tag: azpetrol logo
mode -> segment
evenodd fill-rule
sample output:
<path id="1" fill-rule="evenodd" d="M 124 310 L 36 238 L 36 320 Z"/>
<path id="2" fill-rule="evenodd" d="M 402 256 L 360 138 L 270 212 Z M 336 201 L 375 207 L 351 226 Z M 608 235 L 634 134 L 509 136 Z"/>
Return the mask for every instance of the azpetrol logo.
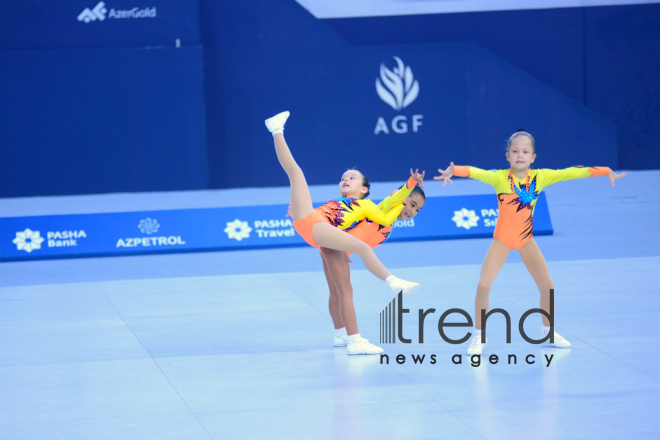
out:
<path id="1" fill-rule="evenodd" d="M 124 247 L 125 248 L 131 248 L 159 246 L 181 246 L 187 244 L 180 236 L 161 236 L 135 237 L 119 238 L 116 244 L 116 248 Z M 157 232 L 160 226 L 157 220 L 147 217 L 146 219 L 142 219 L 137 226 L 140 231 L 149 235 Z"/>
<path id="2" fill-rule="evenodd" d="M 388 69 L 382 62 L 380 68 L 380 77 L 376 79 L 376 90 L 379 97 L 396 111 L 400 111 L 409 106 L 412 102 L 416 100 L 419 94 L 419 82 L 415 80 L 410 66 L 406 66 L 399 57 L 393 56 L 398 64 L 392 70 Z M 403 115 L 396 115 L 391 122 L 391 128 L 394 133 L 403 134 L 408 132 L 407 116 Z M 382 132 L 386 134 L 390 133 L 388 126 L 383 117 L 379 117 L 374 132 L 377 135 Z M 423 115 L 412 115 L 412 131 L 417 133 L 422 123 Z"/>
<path id="3" fill-rule="evenodd" d="M 156 7 L 148 7 L 140 9 L 138 6 L 127 10 L 118 10 L 111 8 L 109 12 L 102 0 L 93 9 L 85 8 L 76 19 L 80 22 L 89 23 L 97 20 L 102 21 L 107 19 L 148 18 L 155 18 L 157 15 Z"/>
<path id="4" fill-rule="evenodd" d="M 146 233 L 150 235 L 157 232 L 160 225 L 158 224 L 157 220 L 147 217 L 147 218 L 140 221 L 138 225 L 138 227 L 142 233 Z"/>
<path id="5" fill-rule="evenodd" d="M 550 289 L 549 302 L 549 313 L 542 309 L 536 308 L 529 309 L 521 316 L 518 327 L 521 337 L 528 343 L 537 345 L 547 342 L 554 343 L 554 289 Z M 380 312 L 380 344 L 394 344 L 398 341 L 405 344 L 411 344 L 413 339 L 404 337 L 404 315 L 411 311 L 403 307 L 403 296 L 401 292 Z M 469 340 L 473 334 L 468 331 L 461 339 L 451 339 L 445 332 L 446 327 L 463 327 L 472 328 L 474 324 L 472 318 L 468 312 L 459 308 L 452 308 L 443 312 L 438 320 L 437 327 L 440 337 L 446 342 L 453 345 L 463 344 Z M 548 318 L 550 325 L 550 330 L 547 336 L 537 340 L 529 337 L 524 331 L 524 322 L 532 313 L 540 313 Z M 482 343 L 486 343 L 487 333 L 487 321 L 492 314 L 502 314 L 506 321 L 506 343 L 511 344 L 511 318 L 507 311 L 499 307 L 488 312 L 482 308 L 481 313 L 482 332 L 481 336 Z M 424 344 L 424 323 L 428 316 L 436 312 L 435 308 L 418 309 L 418 344 Z M 459 314 L 463 316 L 466 322 L 445 322 L 448 317 L 453 314 Z M 427 355 L 422 353 L 417 355 L 411 355 L 414 364 L 422 364 Z M 473 367 L 479 367 L 481 360 L 481 355 L 472 355 L 471 362 Z M 462 354 L 454 354 L 451 359 L 453 363 L 458 365 L 462 363 Z M 397 364 L 404 364 L 406 360 L 406 355 L 400 354 L 395 357 Z M 529 364 L 535 364 L 535 355 L 530 354 L 525 357 L 525 361 Z M 389 355 L 381 354 L 380 363 L 389 364 Z M 496 364 L 500 359 L 495 355 L 491 355 L 488 360 L 492 364 Z M 435 354 L 430 354 L 428 363 L 433 364 L 437 362 Z M 509 362 L 517 363 L 516 355 L 509 355 Z M 549 356 L 545 355 L 548 368 L 554 355 Z"/>

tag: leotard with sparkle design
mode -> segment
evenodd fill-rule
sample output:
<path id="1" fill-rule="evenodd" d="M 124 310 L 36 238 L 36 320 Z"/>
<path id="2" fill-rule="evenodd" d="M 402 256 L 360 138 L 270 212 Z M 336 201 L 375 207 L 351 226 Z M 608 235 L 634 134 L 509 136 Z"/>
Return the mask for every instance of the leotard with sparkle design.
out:
<path id="1" fill-rule="evenodd" d="M 510 170 L 492 170 L 488 171 L 470 166 L 455 166 L 454 175 L 461 177 L 469 177 L 493 185 L 497 194 L 499 209 L 499 214 L 493 237 L 501 241 L 512 250 L 520 250 L 527 242 L 533 238 L 533 215 L 536 203 L 540 193 L 545 187 L 561 181 L 605 175 L 609 174 L 611 168 L 605 167 L 589 167 L 577 166 L 559 170 L 546 169 L 534 170 L 528 170 L 526 179 L 517 179 Z"/>
<path id="2" fill-rule="evenodd" d="M 366 217 L 347 233 L 354 236 L 369 245 L 372 249 L 375 248 L 387 240 L 391 232 L 393 222 L 389 224 L 382 224 L 371 220 Z M 393 212 L 396 214 L 394 222 L 398 218 L 405 204 L 405 200 L 411 193 L 417 182 L 410 177 L 405 185 L 392 195 L 386 198 L 377 205 L 380 210 L 384 212 Z"/>
<path id="3" fill-rule="evenodd" d="M 326 222 L 346 232 L 349 232 L 365 219 L 376 223 L 380 225 L 390 226 L 395 222 L 403 208 L 403 205 L 387 210 L 383 210 L 371 200 L 365 199 L 357 199 L 350 197 L 343 197 L 332 200 L 317 208 L 313 212 L 303 219 L 294 221 L 294 228 L 309 245 L 319 247 L 313 239 L 312 232 L 313 226 L 319 222 Z M 405 199 L 406 195 L 401 201 Z"/>

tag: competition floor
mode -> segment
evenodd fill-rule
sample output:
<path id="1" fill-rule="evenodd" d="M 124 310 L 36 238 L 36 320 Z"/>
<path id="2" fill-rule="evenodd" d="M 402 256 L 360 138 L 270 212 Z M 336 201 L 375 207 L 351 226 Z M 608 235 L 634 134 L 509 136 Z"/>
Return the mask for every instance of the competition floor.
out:
<path id="1" fill-rule="evenodd" d="M 506 344 L 503 318 L 489 320 L 489 343 L 477 368 L 465 357 L 458 366 L 451 359 L 468 347 L 448 344 L 439 337 L 436 324 L 440 314 L 451 307 L 471 311 L 481 263 L 490 239 L 387 243 L 376 252 L 396 275 L 422 283 L 422 291 L 403 303 L 408 310 L 403 331 L 413 344 L 382 344 L 391 360 L 384 366 L 376 356 L 347 356 L 344 349 L 332 347 L 332 325 L 326 308 L 327 294 L 318 253 L 309 248 L 0 263 L 0 439 L 9 439 L 363 439 L 445 439 L 660 438 L 660 361 L 657 319 L 660 308 L 660 236 L 660 171 L 632 172 L 612 189 L 604 177 L 557 184 L 546 191 L 555 234 L 536 238 L 547 259 L 556 288 L 556 330 L 574 344 L 569 351 L 527 344 L 518 333 L 518 318 L 526 310 L 537 306 L 538 292 L 515 252 L 493 285 L 490 306 L 505 308 L 512 316 L 512 344 Z M 222 206 L 238 199 L 253 204 L 287 201 L 286 189 L 269 189 L 0 200 L 1 216 Z M 386 288 L 356 261 L 352 276 L 361 335 L 379 343 L 379 313 L 392 299 Z M 449 189 L 429 181 L 429 195 L 488 193 L 490 188 L 477 182 L 459 181 Z M 417 309 L 437 308 L 427 317 L 423 344 L 417 342 Z M 335 186 L 313 188 L 313 197 L 319 202 L 335 195 Z M 525 326 L 530 336 L 539 337 L 539 315 L 532 315 Z M 387 193 L 394 183 L 375 185 L 374 195 Z M 427 355 L 422 365 L 413 362 L 412 355 Z M 509 354 L 517 354 L 517 364 L 507 364 Z M 498 364 L 486 362 L 490 355 L 498 355 Z M 528 354 L 534 355 L 534 365 L 524 362 Z M 395 357 L 402 354 L 406 363 L 397 365 Z M 466 331 L 454 328 L 454 336 Z"/>

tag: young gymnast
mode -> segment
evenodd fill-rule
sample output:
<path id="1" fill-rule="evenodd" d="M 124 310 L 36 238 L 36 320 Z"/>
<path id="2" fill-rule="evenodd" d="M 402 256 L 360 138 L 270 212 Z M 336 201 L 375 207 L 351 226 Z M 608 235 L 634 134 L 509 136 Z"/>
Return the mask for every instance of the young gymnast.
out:
<path id="1" fill-rule="evenodd" d="M 329 310 L 335 330 L 334 335 L 334 347 L 341 347 L 346 346 L 348 355 L 369 354 L 379 354 L 383 352 L 382 348 L 370 343 L 364 338 L 360 344 L 350 343 L 350 335 L 359 334 L 358 326 L 353 301 L 353 290 L 350 278 L 349 256 L 344 252 L 337 251 L 330 249 L 320 248 L 324 271 L 329 290 Z M 423 190 L 416 182 L 422 183 L 423 176 L 416 173 L 419 180 L 411 178 L 402 188 L 381 202 L 378 206 L 384 210 L 395 209 L 400 212 L 398 219 L 405 220 L 412 219 L 418 214 L 425 202 L 425 195 Z M 349 233 L 375 248 L 386 240 L 392 230 L 392 225 L 381 225 L 364 219 L 353 229 Z"/>
<path id="2" fill-rule="evenodd" d="M 593 167 L 587 168 L 580 166 L 559 170 L 544 169 L 529 170 L 536 157 L 534 138 L 528 133 L 521 130 L 513 134 L 508 140 L 506 157 L 511 166 L 509 170 L 495 170 L 487 171 L 469 166 L 454 166 L 453 161 L 446 170 L 438 170 L 441 175 L 433 178 L 437 180 L 444 180 L 443 187 L 454 176 L 473 178 L 492 185 L 497 193 L 499 213 L 491 244 L 482 265 L 480 278 L 475 299 L 475 333 L 467 351 L 469 355 L 480 354 L 488 339 L 482 341 L 481 309 L 488 311 L 489 303 L 489 293 L 494 280 L 507 258 L 510 250 L 517 250 L 527 269 L 532 276 L 540 292 L 540 308 L 549 313 L 549 295 L 554 286 L 549 274 L 547 264 L 538 246 L 533 238 L 533 216 L 535 204 L 542 189 L 554 183 L 567 180 L 606 175 L 613 187 L 615 180 L 625 177 L 626 173 L 617 174 L 606 167 Z M 568 348 L 572 345 L 555 331 L 552 345 L 561 348 Z M 542 337 L 546 337 L 550 331 L 550 324 L 547 316 L 542 317 Z"/>
<path id="3" fill-rule="evenodd" d="M 349 257 L 347 253 L 325 248 L 319 248 L 326 278 L 330 290 L 329 303 L 329 310 L 335 328 L 334 341 L 334 346 L 339 347 L 347 346 L 347 354 L 378 354 L 383 352 L 382 348 L 376 346 L 363 338 L 357 343 L 349 343 L 349 336 L 359 333 L 353 301 L 353 291 L 350 279 Z M 411 177 L 404 185 L 378 204 L 378 209 L 385 212 L 394 210 L 399 213 L 397 219 L 405 220 L 414 218 L 424 205 L 426 200 L 424 190 L 418 185 L 423 185 L 424 171 L 420 175 L 417 170 L 413 173 L 411 168 Z M 372 249 L 383 243 L 388 237 L 392 229 L 392 224 L 385 225 L 374 222 L 368 219 L 364 219 L 347 232 L 369 245 Z M 287 217 L 291 215 L 291 207 L 289 206 Z M 354 172 L 357 170 L 350 170 L 346 173 Z M 368 181 L 366 185 L 369 188 Z"/>
<path id="4" fill-rule="evenodd" d="M 418 283 L 405 281 L 392 275 L 379 260 L 369 245 L 344 232 L 353 228 L 360 220 L 369 219 L 382 224 L 392 223 L 398 214 L 394 211 L 386 213 L 378 209 L 374 203 L 361 198 L 368 193 L 368 188 L 363 185 L 364 177 L 356 170 L 344 173 L 340 187 L 342 198 L 333 200 L 314 210 L 305 176 L 293 157 L 283 135 L 284 126 L 289 116 L 289 111 L 277 114 L 265 121 L 266 126 L 273 135 L 276 153 L 280 164 L 289 178 L 291 195 L 290 202 L 294 228 L 309 245 L 316 247 L 323 247 L 357 254 L 370 272 L 380 279 L 385 281 L 393 294 L 403 293 L 407 295 L 415 293 L 420 287 Z"/>

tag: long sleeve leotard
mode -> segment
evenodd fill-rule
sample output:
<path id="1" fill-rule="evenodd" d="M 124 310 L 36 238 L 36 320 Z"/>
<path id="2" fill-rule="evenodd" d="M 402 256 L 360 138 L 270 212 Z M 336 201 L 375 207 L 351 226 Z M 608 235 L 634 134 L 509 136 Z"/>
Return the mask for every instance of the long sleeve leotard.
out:
<path id="1" fill-rule="evenodd" d="M 417 182 L 410 177 L 409 180 L 394 194 L 386 198 L 377 205 L 378 209 L 386 213 L 389 213 L 395 217 L 391 224 L 383 224 L 367 218 L 361 221 L 353 228 L 347 232 L 369 245 L 371 248 L 375 248 L 387 240 L 392 229 L 392 226 L 400 214 L 404 206 L 405 200 L 411 193 Z"/>
<path id="2" fill-rule="evenodd" d="M 609 167 L 589 167 L 577 166 L 559 170 L 545 169 L 529 170 L 525 179 L 517 179 L 510 170 L 492 170 L 488 171 L 470 166 L 455 166 L 454 175 L 461 177 L 469 177 L 493 185 L 497 194 L 499 209 L 499 215 L 493 236 L 504 243 L 512 250 L 520 250 L 533 236 L 533 215 L 536 203 L 540 193 L 545 187 L 561 181 L 605 175 L 611 171 Z"/>

